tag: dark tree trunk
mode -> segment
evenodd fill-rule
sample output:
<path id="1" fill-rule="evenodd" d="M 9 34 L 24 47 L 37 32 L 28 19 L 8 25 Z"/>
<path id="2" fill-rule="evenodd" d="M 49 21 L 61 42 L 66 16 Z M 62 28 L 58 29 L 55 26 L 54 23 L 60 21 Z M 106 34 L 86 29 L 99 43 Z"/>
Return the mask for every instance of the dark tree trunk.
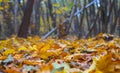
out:
<path id="1" fill-rule="evenodd" d="M 18 37 L 22 37 L 26 38 L 28 34 L 28 29 L 30 25 L 30 18 L 32 13 L 34 2 L 34 0 L 28 0 L 26 6 L 25 11 L 24 9 L 24 13 L 23 20 L 19 29 L 18 36 Z"/>
<path id="2" fill-rule="evenodd" d="M 50 16 L 53 22 L 52 24 L 54 29 L 56 26 L 56 18 L 55 13 L 52 13 L 53 9 L 52 5 L 52 1 L 50 0 L 48 0 L 48 5 Z M 55 33 L 56 34 L 57 34 L 56 30 Z"/>
<path id="3" fill-rule="evenodd" d="M 39 35 L 40 34 L 39 29 L 40 31 L 40 8 L 39 10 L 41 0 L 37 0 L 36 2 L 35 9 L 35 21 L 36 19 L 35 24 L 35 28 L 34 33 L 35 35 Z"/>

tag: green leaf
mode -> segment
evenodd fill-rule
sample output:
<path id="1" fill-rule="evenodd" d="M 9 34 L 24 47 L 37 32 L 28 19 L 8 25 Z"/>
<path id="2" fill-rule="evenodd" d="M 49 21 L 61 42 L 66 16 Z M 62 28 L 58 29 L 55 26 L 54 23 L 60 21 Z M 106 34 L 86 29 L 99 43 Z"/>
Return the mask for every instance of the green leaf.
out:
<path id="1" fill-rule="evenodd" d="M 55 73 L 61 71 L 64 73 L 68 73 L 66 72 L 69 71 L 70 68 L 68 64 L 66 63 L 59 64 L 55 62 L 54 64 L 53 62 L 54 71 L 53 69 L 51 73 Z"/>
<path id="2" fill-rule="evenodd" d="M 24 69 L 28 71 L 34 70 L 38 69 L 36 67 L 32 66 L 30 66 L 24 65 L 23 68 Z"/>
<path id="3" fill-rule="evenodd" d="M 11 54 L 10 54 L 7 59 L 6 59 L 2 62 L 7 63 L 13 61 L 13 58 Z"/>
<path id="4" fill-rule="evenodd" d="M 59 64 L 55 62 L 56 63 L 53 63 L 54 68 L 59 68 L 64 67 L 64 69 L 69 69 L 70 68 L 68 64 L 66 63 Z"/>
<path id="5" fill-rule="evenodd" d="M 50 73 L 55 73 L 61 71 L 65 70 L 64 69 L 64 67 L 60 67 L 62 68 L 57 68 L 51 71 L 53 72 Z"/>
<path id="6" fill-rule="evenodd" d="M 74 4 L 73 2 L 69 2 L 69 7 L 72 8 Z"/>

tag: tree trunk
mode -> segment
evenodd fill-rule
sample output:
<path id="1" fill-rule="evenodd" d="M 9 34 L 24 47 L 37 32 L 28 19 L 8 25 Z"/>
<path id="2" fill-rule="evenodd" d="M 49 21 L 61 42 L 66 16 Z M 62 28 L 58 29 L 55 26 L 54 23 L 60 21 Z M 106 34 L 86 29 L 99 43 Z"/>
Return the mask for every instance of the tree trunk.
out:
<path id="1" fill-rule="evenodd" d="M 35 35 L 39 35 L 40 34 L 39 30 L 40 32 L 40 8 L 39 10 L 41 0 L 37 0 L 36 2 L 35 9 L 35 21 L 36 19 L 35 24 L 35 28 L 34 33 Z"/>
<path id="2" fill-rule="evenodd" d="M 23 20 L 19 29 L 18 37 L 22 37 L 26 38 L 28 34 L 28 30 L 30 25 L 30 18 L 32 13 L 34 2 L 34 0 L 27 0 L 26 9 L 25 7 L 24 13 Z"/>
<path id="3" fill-rule="evenodd" d="M 18 6 L 18 0 L 15 0 L 15 4 L 14 9 L 15 7 L 14 12 L 14 33 L 17 34 L 18 30 L 17 16 Z"/>
<path id="4" fill-rule="evenodd" d="M 48 5 L 50 16 L 53 22 L 52 23 L 53 28 L 57 27 L 56 26 L 56 17 L 54 13 L 52 13 L 53 9 L 52 2 L 51 0 L 48 0 Z M 54 34 L 57 34 L 56 30 Z"/>

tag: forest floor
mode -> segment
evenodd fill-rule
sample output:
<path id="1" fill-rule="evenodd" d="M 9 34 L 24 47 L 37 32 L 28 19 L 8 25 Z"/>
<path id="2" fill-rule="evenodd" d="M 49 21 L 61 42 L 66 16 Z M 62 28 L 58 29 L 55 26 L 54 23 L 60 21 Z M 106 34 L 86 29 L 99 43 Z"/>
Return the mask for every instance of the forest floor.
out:
<path id="1" fill-rule="evenodd" d="M 109 34 L 100 34 L 95 37 L 87 39 L 79 39 L 81 40 L 75 39 L 55 39 L 49 38 L 42 41 L 41 40 L 40 42 L 41 38 L 37 36 L 31 37 L 25 38 L 27 39 L 22 38 L 12 37 L 6 40 L 1 40 L 0 43 L 0 73 L 120 73 L 120 38 L 114 36 Z"/>

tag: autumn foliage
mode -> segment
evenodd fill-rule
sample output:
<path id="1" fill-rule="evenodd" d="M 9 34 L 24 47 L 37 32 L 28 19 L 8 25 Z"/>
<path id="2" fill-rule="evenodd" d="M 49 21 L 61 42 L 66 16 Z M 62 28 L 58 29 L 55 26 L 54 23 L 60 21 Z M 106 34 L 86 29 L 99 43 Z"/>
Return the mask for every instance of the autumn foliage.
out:
<path id="1" fill-rule="evenodd" d="M 27 39 L 22 38 L 12 37 L 6 40 L 1 40 L 0 43 L 0 72 L 5 73 L 48 73 L 120 73 L 120 40 L 119 38 L 109 34 L 99 34 L 99 35 L 93 38 L 85 39 L 81 39 L 79 40 L 75 38 L 63 39 L 55 39 L 49 38 L 41 41 L 41 38 L 37 36 L 32 37 L 28 37 Z"/>

